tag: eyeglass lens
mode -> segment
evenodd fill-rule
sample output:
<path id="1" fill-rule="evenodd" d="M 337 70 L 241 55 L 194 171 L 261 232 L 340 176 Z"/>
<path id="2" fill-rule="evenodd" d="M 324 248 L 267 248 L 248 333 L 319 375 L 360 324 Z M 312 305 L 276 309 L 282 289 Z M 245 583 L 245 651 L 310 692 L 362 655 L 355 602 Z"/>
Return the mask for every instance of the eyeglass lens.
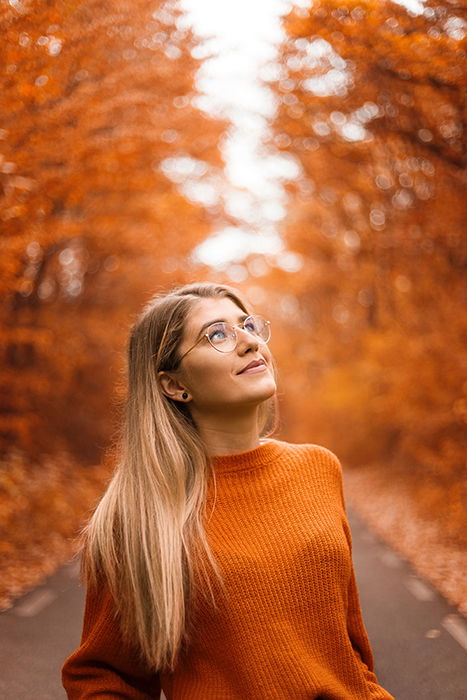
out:
<path id="1" fill-rule="evenodd" d="M 237 337 L 235 328 L 223 322 L 218 322 L 208 327 L 206 333 L 207 338 L 213 347 L 222 352 L 228 352 L 234 349 L 237 343 Z M 245 330 L 261 339 L 264 342 L 268 342 L 270 335 L 269 323 L 259 315 L 253 315 L 246 318 L 242 325 Z"/>

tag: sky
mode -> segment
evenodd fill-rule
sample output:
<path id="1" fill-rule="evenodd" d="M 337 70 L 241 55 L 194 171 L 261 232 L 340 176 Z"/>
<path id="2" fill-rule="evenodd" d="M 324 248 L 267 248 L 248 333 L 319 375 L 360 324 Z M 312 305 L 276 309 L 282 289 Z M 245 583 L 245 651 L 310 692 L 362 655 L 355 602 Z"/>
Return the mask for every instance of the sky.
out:
<path id="1" fill-rule="evenodd" d="M 285 214 L 285 192 L 283 188 L 284 179 L 297 177 L 300 168 L 292 159 L 263 150 L 261 141 L 267 130 L 267 123 L 274 113 L 275 106 L 272 94 L 259 80 L 270 76 L 279 43 L 282 39 L 281 16 L 291 8 L 290 0 L 237 0 L 231 3 L 224 0 L 181 0 L 181 6 L 186 14 L 186 21 L 200 40 L 194 56 L 205 59 L 197 77 L 197 88 L 201 94 L 196 105 L 216 116 L 227 117 L 232 125 L 221 148 L 226 165 L 225 173 L 228 184 L 222 195 L 226 211 L 239 219 L 239 225 L 218 230 L 195 251 L 195 258 L 214 267 L 228 267 L 229 274 L 239 283 L 248 275 L 240 262 L 250 253 L 264 253 L 276 259 L 279 254 L 283 265 L 293 268 L 299 266 L 298 257 L 284 251 L 282 242 L 277 232 L 277 224 Z"/>

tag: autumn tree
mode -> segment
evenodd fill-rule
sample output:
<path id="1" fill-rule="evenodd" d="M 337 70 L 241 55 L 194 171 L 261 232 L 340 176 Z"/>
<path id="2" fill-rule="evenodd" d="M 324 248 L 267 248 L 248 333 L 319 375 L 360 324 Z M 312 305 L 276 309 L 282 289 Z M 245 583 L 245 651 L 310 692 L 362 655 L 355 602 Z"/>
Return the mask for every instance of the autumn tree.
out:
<path id="1" fill-rule="evenodd" d="M 194 41 L 174 3 L 125 0 L 111 6 L 101 0 L 54 0 L 45 4 L 34 0 L 3 6 L 0 24 L 2 31 L 3 72 L 0 95 L 2 264 L 1 287 L 2 382 L 5 399 L 0 414 L 1 447 L 4 453 L 13 443 L 35 455 L 43 449 L 71 448 L 87 458 L 96 459 L 109 436 L 108 403 L 131 316 L 151 293 L 189 275 L 188 254 L 210 231 L 211 217 L 201 205 L 185 197 L 169 174 L 178 171 L 201 182 L 203 175 L 221 167 L 217 145 L 225 125 L 214 122 L 194 107 L 194 77 L 198 64 L 191 54 Z"/>
<path id="2" fill-rule="evenodd" d="M 452 2 L 427 2 L 418 14 L 393 3 L 324 0 L 294 10 L 286 19 L 286 40 L 272 83 L 279 107 L 273 127 L 273 145 L 297 158 L 303 174 L 290 187 L 288 212 L 282 233 L 289 248 L 302 256 L 303 268 L 293 275 L 276 271 L 269 282 L 284 334 L 283 382 L 296 390 L 284 398 L 289 436 L 322 442 L 335 449 L 348 464 L 376 463 L 397 466 L 437 487 L 458 514 L 465 474 L 464 437 L 467 416 L 465 282 L 467 247 L 463 227 L 463 133 L 465 116 L 463 59 L 466 10 Z M 288 299 L 280 299 L 277 290 L 286 290 Z"/>

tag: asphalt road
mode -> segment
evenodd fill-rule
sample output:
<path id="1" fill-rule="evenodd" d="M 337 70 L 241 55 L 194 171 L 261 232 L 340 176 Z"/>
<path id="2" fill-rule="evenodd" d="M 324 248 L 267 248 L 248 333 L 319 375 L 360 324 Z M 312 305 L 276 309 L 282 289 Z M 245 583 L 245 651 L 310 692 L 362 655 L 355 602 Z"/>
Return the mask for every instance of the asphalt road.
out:
<path id="1" fill-rule="evenodd" d="M 363 614 L 375 657 L 378 680 L 399 700 L 467 700 L 467 622 L 436 592 L 416 575 L 408 565 L 370 533 L 349 507 L 349 518 L 353 537 L 354 559 Z M 65 695 L 60 682 L 60 668 L 63 661 L 78 645 L 80 635 L 84 594 L 78 584 L 77 565 L 71 564 L 62 568 L 42 585 L 17 601 L 14 607 L 0 615 L 0 699 L 5 700 L 65 700 Z"/>

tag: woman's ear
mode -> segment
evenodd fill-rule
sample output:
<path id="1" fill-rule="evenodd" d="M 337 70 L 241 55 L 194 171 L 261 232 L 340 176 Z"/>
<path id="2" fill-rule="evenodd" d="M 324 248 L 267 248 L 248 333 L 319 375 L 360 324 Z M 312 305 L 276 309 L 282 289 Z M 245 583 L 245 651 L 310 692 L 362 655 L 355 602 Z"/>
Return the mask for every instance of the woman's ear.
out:
<path id="1" fill-rule="evenodd" d="M 186 401 L 189 395 L 184 386 L 179 382 L 177 378 L 168 372 L 159 370 L 158 375 L 162 391 L 164 395 L 173 400 Z"/>

